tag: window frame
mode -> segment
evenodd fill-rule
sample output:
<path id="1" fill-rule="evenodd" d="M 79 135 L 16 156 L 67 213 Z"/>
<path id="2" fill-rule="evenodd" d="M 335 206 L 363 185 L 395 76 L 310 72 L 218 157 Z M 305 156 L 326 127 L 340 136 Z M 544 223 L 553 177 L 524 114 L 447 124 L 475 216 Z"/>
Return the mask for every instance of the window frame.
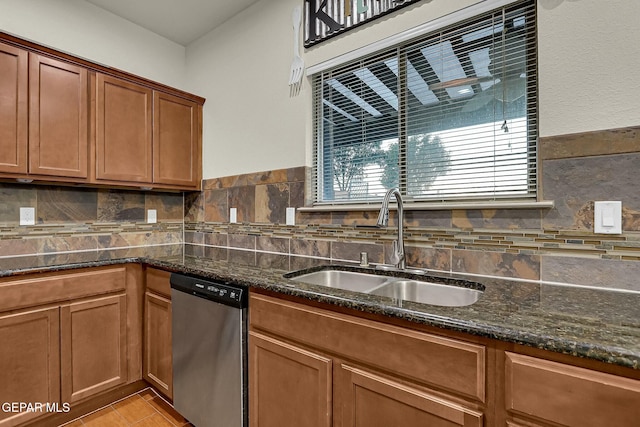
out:
<path id="1" fill-rule="evenodd" d="M 489 0 L 435 20 L 335 58 L 307 69 L 307 74 L 311 76 L 314 90 L 313 99 L 313 164 L 309 189 L 313 195 L 307 199 L 313 204 L 303 210 L 366 210 L 379 203 L 381 199 L 321 200 L 323 181 L 321 174 L 322 166 L 318 163 L 322 157 L 322 108 L 323 96 L 315 94 L 317 79 L 321 79 L 325 72 L 353 66 L 356 62 L 365 62 L 373 58 L 387 56 L 395 50 L 400 65 L 402 50 L 422 39 L 427 39 L 434 33 L 450 27 L 463 28 L 491 13 L 507 8 L 532 8 L 534 17 L 537 13 L 536 1 L 527 0 L 511 1 L 489 1 Z M 402 185 L 402 180 L 407 181 L 406 173 L 398 185 L 406 199 L 405 203 L 409 209 L 483 208 L 528 208 L 553 206 L 553 202 L 540 200 L 539 162 L 537 157 L 538 131 L 537 125 L 538 107 L 538 96 L 527 97 L 526 109 L 528 156 L 533 153 L 534 158 L 527 158 L 527 175 L 535 177 L 535 189 L 524 196 L 494 197 L 496 196 L 470 197 L 466 196 L 460 197 L 453 196 L 440 199 L 414 199 L 406 195 L 406 185 Z M 527 77 L 528 86 L 532 82 L 537 96 L 537 23 L 533 22 L 533 38 L 527 37 L 526 50 L 534 49 L 533 58 L 535 69 L 532 76 Z M 398 101 L 401 105 L 406 82 L 404 87 L 398 93 Z M 398 130 L 398 134 L 406 133 L 406 125 Z M 530 130 L 531 122 L 535 123 Z M 530 65 L 529 58 L 526 63 Z"/>

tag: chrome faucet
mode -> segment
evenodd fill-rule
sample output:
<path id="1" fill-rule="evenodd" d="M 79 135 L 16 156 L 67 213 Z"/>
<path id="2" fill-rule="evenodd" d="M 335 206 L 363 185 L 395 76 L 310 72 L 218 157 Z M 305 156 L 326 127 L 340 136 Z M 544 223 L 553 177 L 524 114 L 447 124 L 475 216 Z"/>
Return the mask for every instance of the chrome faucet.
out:
<path id="1" fill-rule="evenodd" d="M 387 227 L 389 218 L 389 202 L 392 195 L 394 195 L 398 206 L 397 211 L 398 212 L 397 219 L 398 227 L 397 240 L 393 241 L 393 252 L 391 255 L 391 262 L 395 264 L 396 268 L 405 270 L 406 266 L 405 253 L 403 234 L 403 224 L 404 220 L 402 196 L 398 188 L 392 188 L 385 194 L 376 224 L 379 227 Z"/>

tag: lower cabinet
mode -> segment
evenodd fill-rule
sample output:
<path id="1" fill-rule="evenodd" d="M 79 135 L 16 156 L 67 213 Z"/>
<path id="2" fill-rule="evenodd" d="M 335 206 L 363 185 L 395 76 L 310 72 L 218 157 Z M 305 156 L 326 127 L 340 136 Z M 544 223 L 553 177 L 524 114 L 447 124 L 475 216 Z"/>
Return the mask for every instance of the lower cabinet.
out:
<path id="1" fill-rule="evenodd" d="M 485 392 L 485 350 L 483 346 L 421 332 L 253 293 L 250 298 L 249 373 L 250 426 L 255 427 L 297 426 L 312 427 L 375 427 L 428 425 L 437 427 L 466 426 L 483 427 L 487 396 Z"/>
<path id="2" fill-rule="evenodd" d="M 0 404 L 4 405 L 23 402 L 60 402 L 60 389 L 59 308 L 55 307 L 0 316 Z M 0 426 L 14 426 L 41 415 L 41 412 L 20 412 L 17 408 L 7 407 L 0 410 Z"/>
<path id="3" fill-rule="evenodd" d="M 273 427 L 285 426 L 308 427 L 330 427 L 332 423 L 332 393 L 333 379 L 332 359 L 256 332 L 250 332 L 249 343 L 250 376 L 249 376 L 251 395 L 249 412 L 252 426 Z"/>
<path id="4" fill-rule="evenodd" d="M 479 427 L 483 425 L 483 414 L 461 405 L 447 400 L 430 393 L 423 388 L 400 382 L 392 378 L 387 377 L 368 369 L 343 364 L 336 372 L 337 384 L 337 398 L 341 411 L 338 415 L 340 419 L 340 425 L 346 427 L 393 426 L 391 425 L 411 426 L 450 427 L 450 426 Z"/>
<path id="5" fill-rule="evenodd" d="M 293 298 L 251 292 L 249 303 L 249 391 L 251 427 L 301 426 L 328 427 L 451 426 L 496 427 L 634 427 L 640 425 L 640 371 L 489 339 L 450 333 L 416 325 L 417 329 L 387 323 L 385 317 L 362 315 L 345 309 L 341 312 Z"/>
<path id="6" fill-rule="evenodd" d="M 71 410 L 76 404 L 85 402 L 101 393 L 114 390 L 128 383 L 133 383 L 141 378 L 139 364 L 141 353 L 134 343 L 140 339 L 140 310 L 136 308 L 136 286 L 128 266 L 112 266 L 46 274 L 40 274 L 0 279 L 0 404 L 5 405 L 0 412 L 0 427 L 18 426 L 28 420 Z M 31 405 L 25 408 L 11 407 L 20 403 Z"/>
<path id="7" fill-rule="evenodd" d="M 505 408 L 508 413 L 507 426 L 520 426 L 520 425 L 597 427 L 606 426 L 637 426 L 640 422 L 640 381 L 530 356 L 505 352 Z"/>
<path id="8" fill-rule="evenodd" d="M 146 289 L 144 298 L 143 369 L 143 378 L 148 382 L 159 392 L 171 400 L 173 396 L 172 365 L 172 334 L 169 272 L 155 269 L 146 269 Z"/>
<path id="9" fill-rule="evenodd" d="M 74 403 L 82 399 L 127 382 L 126 296 L 123 294 L 63 305 L 60 310 L 61 350 L 61 381 L 62 401 L 70 403 Z"/>

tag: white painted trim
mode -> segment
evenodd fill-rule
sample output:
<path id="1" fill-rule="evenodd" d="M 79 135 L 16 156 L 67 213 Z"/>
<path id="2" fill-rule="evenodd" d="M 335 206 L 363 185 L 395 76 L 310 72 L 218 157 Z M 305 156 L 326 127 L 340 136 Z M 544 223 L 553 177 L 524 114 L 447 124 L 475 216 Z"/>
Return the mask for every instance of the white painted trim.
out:
<path id="1" fill-rule="evenodd" d="M 352 51 L 314 65 L 307 67 L 305 75 L 309 76 L 383 50 L 412 39 L 462 21 L 505 6 L 518 0 L 485 0 L 457 11 L 425 23 L 410 29 L 367 45 Z"/>

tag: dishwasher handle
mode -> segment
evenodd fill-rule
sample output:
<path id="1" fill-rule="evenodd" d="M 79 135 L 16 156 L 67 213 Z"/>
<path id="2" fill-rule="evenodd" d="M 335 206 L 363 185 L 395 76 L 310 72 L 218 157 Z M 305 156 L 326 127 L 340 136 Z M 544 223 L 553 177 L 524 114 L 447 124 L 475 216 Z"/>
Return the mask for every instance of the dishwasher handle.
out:
<path id="1" fill-rule="evenodd" d="M 183 292 L 236 308 L 242 309 L 247 307 L 247 289 L 243 286 L 226 283 L 221 283 L 207 279 L 176 273 L 172 273 L 170 277 L 171 288 Z"/>

